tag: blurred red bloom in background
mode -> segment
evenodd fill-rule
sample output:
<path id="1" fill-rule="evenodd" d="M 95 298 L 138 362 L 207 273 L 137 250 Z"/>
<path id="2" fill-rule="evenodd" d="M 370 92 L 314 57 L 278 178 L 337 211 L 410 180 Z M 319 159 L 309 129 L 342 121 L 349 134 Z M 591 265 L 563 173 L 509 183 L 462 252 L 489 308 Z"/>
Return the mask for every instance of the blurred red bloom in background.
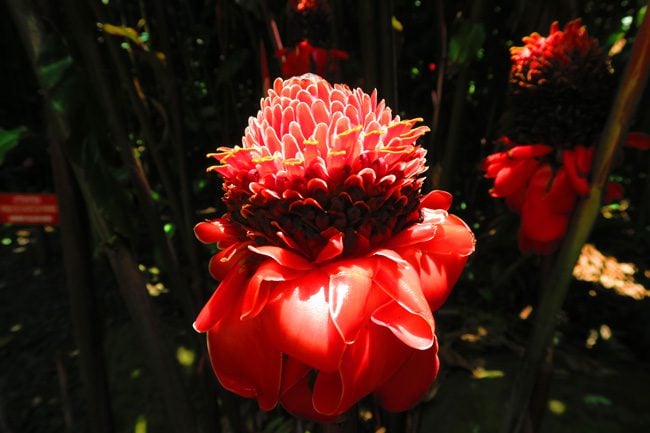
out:
<path id="1" fill-rule="evenodd" d="M 522 216 L 518 237 L 519 248 L 523 251 L 531 251 L 541 254 L 549 254 L 553 252 L 564 235 L 577 198 L 588 193 L 587 177 L 590 169 L 593 149 L 582 146 L 562 151 L 563 162 L 558 168 L 549 157 L 553 155 L 553 148 L 543 144 L 525 145 L 517 145 L 505 137 L 501 139 L 511 147 L 507 151 L 495 153 L 487 157 L 483 167 L 486 173 L 486 177 L 494 179 L 494 187 L 489 191 L 493 197 L 504 198 L 510 209 Z"/>
<path id="2" fill-rule="evenodd" d="M 303 40 L 292 48 L 284 48 L 278 51 L 276 55 L 281 61 L 281 73 L 284 78 L 301 75 L 308 73 L 313 73 L 324 76 L 330 76 L 336 73 L 339 67 L 339 61 L 344 60 L 348 58 L 348 54 L 344 51 L 336 49 L 327 49 L 311 45 L 307 40 Z"/>
<path id="3" fill-rule="evenodd" d="M 373 394 L 387 410 L 400 411 L 413 407 L 433 382 L 438 371 L 437 343 L 432 313 L 443 304 L 474 248 L 474 236 L 462 220 L 447 213 L 452 196 L 437 190 L 423 197 L 420 192 L 426 152 L 415 143 L 429 129 L 414 126 L 418 120 L 400 120 L 375 96 L 340 85 L 332 85 L 314 74 L 275 81 L 256 118 L 251 117 L 240 147 L 218 149 L 214 156 L 220 163 L 210 169 L 223 176 L 225 216 L 198 224 L 194 232 L 203 243 L 217 243 L 220 250 L 210 261 L 210 273 L 221 282 L 195 321 L 196 330 L 207 333 L 210 357 L 216 375 L 224 387 L 240 395 L 257 399 L 261 408 L 268 411 L 280 403 L 292 414 L 322 421 L 333 421 L 365 395 Z"/>
<path id="4" fill-rule="evenodd" d="M 555 81 L 574 82 L 582 78 L 588 63 L 603 64 L 603 54 L 597 39 L 590 36 L 579 18 L 570 22 L 561 30 L 557 21 L 552 23 L 547 37 L 535 32 L 523 38 L 524 46 L 511 47 L 511 80 L 515 81 L 520 87 L 528 87 L 548 84 L 553 85 Z"/>
<path id="5" fill-rule="evenodd" d="M 521 216 L 518 239 L 520 250 L 550 255 L 556 249 L 566 232 L 570 218 L 578 198 L 588 195 L 590 174 L 595 145 L 606 118 L 613 88 L 611 64 L 595 38 L 590 37 L 579 18 L 570 22 L 561 30 L 557 22 L 552 23 L 548 37 L 535 33 L 523 38 L 524 45 L 511 48 L 511 70 L 507 134 L 500 140 L 508 150 L 487 156 L 483 164 L 486 177 L 495 180 L 490 193 L 493 197 L 503 198 L 510 209 Z M 649 148 L 647 134 L 629 133 L 625 145 L 638 149 Z M 622 197 L 621 185 L 609 183 L 603 197 L 605 201 Z"/>

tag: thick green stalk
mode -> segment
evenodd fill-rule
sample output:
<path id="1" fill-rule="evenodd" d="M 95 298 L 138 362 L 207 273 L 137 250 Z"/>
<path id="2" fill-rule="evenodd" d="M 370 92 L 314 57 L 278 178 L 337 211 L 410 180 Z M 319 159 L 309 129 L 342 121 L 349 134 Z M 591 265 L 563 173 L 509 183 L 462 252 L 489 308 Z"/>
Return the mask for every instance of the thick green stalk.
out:
<path id="1" fill-rule="evenodd" d="M 626 68 L 609 116 L 599 142 L 592 171 L 591 193 L 578 204 L 565 238 L 557 255 L 552 269 L 542 287 L 543 296 L 536 318 L 531 339 L 512 393 L 503 429 L 503 433 L 520 433 L 527 415 L 527 410 L 535 381 L 553 336 L 557 318 L 565 299 L 568 288 L 572 279 L 572 272 L 582 247 L 587 239 L 600 209 L 602 192 L 610 170 L 613 158 L 628 129 L 631 118 L 636 109 L 648 78 L 648 67 L 650 63 L 650 20 L 646 17 L 636 37 L 629 62 Z"/>

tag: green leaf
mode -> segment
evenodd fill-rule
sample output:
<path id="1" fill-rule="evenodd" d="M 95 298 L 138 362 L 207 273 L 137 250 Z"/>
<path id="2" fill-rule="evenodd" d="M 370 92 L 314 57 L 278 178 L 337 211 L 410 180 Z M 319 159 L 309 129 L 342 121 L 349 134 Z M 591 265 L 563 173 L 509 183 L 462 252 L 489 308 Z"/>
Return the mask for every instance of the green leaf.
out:
<path id="1" fill-rule="evenodd" d="M 451 37 L 449 44 L 448 55 L 450 63 L 464 64 L 478 57 L 481 48 L 485 39 L 485 32 L 483 24 L 469 21 L 464 21 L 461 25 L 457 32 Z"/>
<path id="2" fill-rule="evenodd" d="M 6 130 L 0 127 L 0 165 L 3 164 L 6 153 L 12 149 L 17 146 L 23 133 L 27 131 L 26 127 L 22 126 L 10 130 Z"/>
<path id="3" fill-rule="evenodd" d="M 611 400 L 605 396 L 593 394 L 588 394 L 584 396 L 583 400 L 586 404 L 591 405 L 601 405 L 608 406 L 612 404 Z"/>
<path id="4" fill-rule="evenodd" d="M 43 86 L 47 89 L 52 89 L 58 85 L 66 72 L 71 66 L 73 63 L 73 59 L 68 55 L 57 60 L 39 67 L 38 72 Z"/>

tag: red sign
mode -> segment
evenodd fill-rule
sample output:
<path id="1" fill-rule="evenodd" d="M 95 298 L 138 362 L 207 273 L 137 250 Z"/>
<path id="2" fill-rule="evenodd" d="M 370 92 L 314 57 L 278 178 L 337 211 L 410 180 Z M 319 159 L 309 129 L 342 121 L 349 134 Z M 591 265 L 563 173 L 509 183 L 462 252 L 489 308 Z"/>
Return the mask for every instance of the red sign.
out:
<path id="1" fill-rule="evenodd" d="M 27 225 L 41 225 L 58 224 L 59 220 L 58 206 L 55 194 L 30 194 L 8 193 L 0 193 L 0 223 L 4 224 Z"/>

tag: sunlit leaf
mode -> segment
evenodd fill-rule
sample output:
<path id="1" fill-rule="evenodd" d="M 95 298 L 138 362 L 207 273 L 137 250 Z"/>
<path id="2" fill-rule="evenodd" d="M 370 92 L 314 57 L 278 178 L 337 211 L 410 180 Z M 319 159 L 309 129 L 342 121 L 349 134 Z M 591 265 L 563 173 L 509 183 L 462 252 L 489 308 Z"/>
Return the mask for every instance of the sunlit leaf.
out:
<path id="1" fill-rule="evenodd" d="M 134 433 L 146 433 L 147 431 L 147 421 L 145 416 L 140 414 L 136 420 L 136 422 L 134 428 Z"/>
<path id="2" fill-rule="evenodd" d="M 17 146 L 23 133 L 27 130 L 24 126 L 22 126 L 10 130 L 6 130 L 0 127 L 0 165 L 3 164 L 6 153 L 12 149 Z"/>
<path id="3" fill-rule="evenodd" d="M 191 367 L 194 363 L 196 359 L 196 354 L 193 350 L 180 346 L 177 350 L 176 354 L 178 362 L 185 367 Z"/>
<path id="4" fill-rule="evenodd" d="M 604 396 L 595 394 L 588 394 L 584 396 L 583 400 L 586 404 L 591 405 L 603 405 L 608 406 L 612 404 L 611 400 L 608 398 Z"/>
<path id="5" fill-rule="evenodd" d="M 404 30 L 403 24 L 394 16 L 392 16 L 391 19 L 392 28 L 396 31 L 401 32 Z"/>
<path id="6" fill-rule="evenodd" d="M 549 410 L 555 415 L 559 415 L 563 414 L 566 410 L 566 405 L 564 402 L 557 400 L 551 399 L 553 400 L 549 400 L 548 405 Z"/>
<path id="7" fill-rule="evenodd" d="M 491 379 L 504 377 L 504 372 L 500 370 L 486 370 L 481 367 L 478 367 L 472 371 L 472 376 L 476 379 Z"/>
<path id="8" fill-rule="evenodd" d="M 642 6 L 637 12 L 635 20 L 636 27 L 640 27 L 643 22 L 644 19 L 647 11 L 647 5 Z"/>

